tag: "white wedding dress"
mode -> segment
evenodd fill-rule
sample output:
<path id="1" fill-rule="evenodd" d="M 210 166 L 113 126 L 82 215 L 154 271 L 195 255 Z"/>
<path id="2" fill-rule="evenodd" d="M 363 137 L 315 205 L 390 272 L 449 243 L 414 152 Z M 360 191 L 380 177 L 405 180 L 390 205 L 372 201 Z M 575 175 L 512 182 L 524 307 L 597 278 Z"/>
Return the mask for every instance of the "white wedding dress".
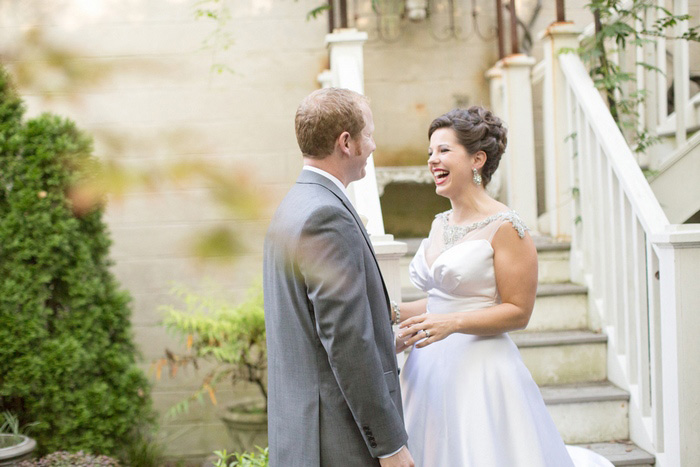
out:
<path id="1" fill-rule="evenodd" d="M 424 348 L 413 348 L 401 372 L 401 379 L 406 428 L 409 435 L 408 446 L 418 467 L 520 467 L 613 466 L 607 460 L 590 451 L 578 448 L 567 450 L 546 408 L 538 388 L 524 364 L 517 348 L 507 333 L 486 337 L 455 333 Z M 461 231 L 447 225 L 449 212 L 437 215 L 429 237 L 423 241 L 410 265 L 410 276 L 413 283 L 428 294 L 428 313 L 464 313 L 490 307 L 500 303 L 495 277 L 491 240 L 498 229 L 505 223 L 515 228 L 522 237 L 527 229 L 513 211 L 500 213 Z"/>

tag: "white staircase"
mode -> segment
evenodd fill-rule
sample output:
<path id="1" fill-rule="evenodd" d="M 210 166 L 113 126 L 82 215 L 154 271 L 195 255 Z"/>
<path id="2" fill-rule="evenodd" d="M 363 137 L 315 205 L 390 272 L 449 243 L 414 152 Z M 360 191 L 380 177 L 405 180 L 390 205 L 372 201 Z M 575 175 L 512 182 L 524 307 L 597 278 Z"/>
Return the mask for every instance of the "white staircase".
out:
<path id="1" fill-rule="evenodd" d="M 529 326 L 525 330 L 511 333 L 511 337 L 518 346 L 524 361 L 539 386 L 550 413 L 565 442 L 584 446 L 602 454 L 617 466 L 647 467 L 655 463 L 655 457 L 629 441 L 629 427 L 628 412 L 630 395 L 607 380 L 607 336 L 589 320 L 587 288 L 569 282 L 569 243 L 554 242 L 544 237 L 536 237 L 540 272 L 538 292 L 534 310 Z M 408 277 L 408 266 L 420 242 L 414 239 L 407 239 L 408 253 L 401 260 L 402 297 L 405 302 L 421 298 L 425 295 L 412 286 Z"/>
<path id="2" fill-rule="evenodd" d="M 671 223 L 683 223 L 694 214 L 700 210 L 700 131 L 696 131 L 680 149 L 674 150 L 661 144 L 657 147 L 649 148 L 656 153 L 665 151 L 673 155 L 667 159 L 661 161 L 654 175 L 649 178 L 649 182 L 652 189 L 668 218 Z"/>

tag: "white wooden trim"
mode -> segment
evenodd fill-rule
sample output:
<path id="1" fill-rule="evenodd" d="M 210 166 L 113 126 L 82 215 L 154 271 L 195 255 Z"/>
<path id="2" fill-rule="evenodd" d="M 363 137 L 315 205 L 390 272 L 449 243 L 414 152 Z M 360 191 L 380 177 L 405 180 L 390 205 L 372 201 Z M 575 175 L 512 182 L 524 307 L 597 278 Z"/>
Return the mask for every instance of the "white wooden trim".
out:
<path id="1" fill-rule="evenodd" d="M 674 74 L 674 106 L 676 117 L 676 147 L 681 147 L 685 142 L 687 138 L 687 121 L 685 108 L 689 98 L 689 62 L 688 57 L 689 49 L 688 42 L 683 40 L 676 40 L 674 43 L 674 58 L 673 62 Z M 688 0 L 674 0 L 673 12 L 677 15 L 687 14 L 688 10 Z M 675 34 L 679 36 L 688 31 L 688 21 L 677 22 Z"/>
<path id="2" fill-rule="evenodd" d="M 634 209 L 646 231 L 651 232 L 662 231 L 669 222 L 644 177 L 631 151 L 599 95 L 579 58 L 572 54 L 562 54 L 560 58 L 563 70 L 579 103 L 604 151 L 611 156 L 611 163 L 626 192 Z"/>
<path id="3" fill-rule="evenodd" d="M 531 73 L 531 81 L 533 86 L 540 84 L 544 80 L 545 76 L 546 62 L 543 60 L 533 66 Z"/>

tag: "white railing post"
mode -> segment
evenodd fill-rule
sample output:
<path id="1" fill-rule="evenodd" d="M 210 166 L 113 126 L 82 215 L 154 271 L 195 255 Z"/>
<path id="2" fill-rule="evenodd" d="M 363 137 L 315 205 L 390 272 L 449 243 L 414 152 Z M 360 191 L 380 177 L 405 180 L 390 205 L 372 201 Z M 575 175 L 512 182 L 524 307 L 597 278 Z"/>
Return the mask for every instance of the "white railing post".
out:
<path id="1" fill-rule="evenodd" d="M 514 210 L 518 212 L 525 223 L 535 229 L 537 225 L 537 201 L 534 134 L 531 77 L 531 70 L 535 62 L 534 58 L 520 54 L 516 54 L 501 59 L 504 95 L 504 106 L 505 112 L 502 116 L 508 127 L 508 143 L 505 156 L 505 167 L 506 203 Z"/>
<path id="2" fill-rule="evenodd" d="M 558 239 L 567 240 L 571 238 L 574 215 L 572 202 L 573 198 L 572 162 L 570 153 L 567 149 L 565 139 L 571 134 L 567 122 L 567 89 L 566 80 L 561 70 L 558 58 L 562 49 L 574 49 L 578 47 L 578 36 L 580 32 L 572 23 L 552 23 L 543 35 L 545 69 L 543 95 L 543 111 L 544 123 L 543 127 L 545 178 L 545 207 L 550 221 L 549 234 Z"/>
<path id="3" fill-rule="evenodd" d="M 349 184 L 348 191 L 352 202 L 358 213 L 366 221 L 366 227 L 369 234 L 390 296 L 393 300 L 401 301 L 401 293 L 399 259 L 408 251 L 405 243 L 395 241 L 392 235 L 385 234 L 373 157 L 371 155 L 367 162 L 365 178 Z M 368 39 L 367 33 L 351 29 L 342 29 L 326 35 L 326 43 L 330 53 L 330 74 L 323 72 L 318 79 L 324 87 L 331 86 L 349 89 L 364 95 L 363 43 Z"/>
<path id="4" fill-rule="evenodd" d="M 503 104 L 504 97 L 503 94 L 503 75 L 500 63 L 488 70 L 485 75 L 489 82 L 490 96 L 490 107 L 492 112 L 498 116 L 505 116 L 505 111 Z M 503 166 L 499 166 L 492 176 L 491 180 L 487 187 L 487 191 L 496 199 L 501 199 L 502 194 L 503 176 Z"/>
<path id="5" fill-rule="evenodd" d="M 661 349 L 664 445 L 659 457 L 661 466 L 685 466 L 696 465 L 700 455 L 700 445 L 697 441 L 700 425 L 700 373 L 697 367 L 700 353 L 700 300 L 696 279 L 700 276 L 700 224 L 695 224 L 669 225 L 665 231 L 652 236 L 652 241 L 659 257 Z"/>

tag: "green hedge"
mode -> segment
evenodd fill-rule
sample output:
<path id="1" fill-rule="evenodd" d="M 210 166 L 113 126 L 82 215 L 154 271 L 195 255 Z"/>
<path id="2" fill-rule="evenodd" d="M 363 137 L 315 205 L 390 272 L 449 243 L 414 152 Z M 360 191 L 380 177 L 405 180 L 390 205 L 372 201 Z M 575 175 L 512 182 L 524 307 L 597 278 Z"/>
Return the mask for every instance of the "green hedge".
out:
<path id="1" fill-rule="evenodd" d="M 12 88 L 7 74 L 0 69 L 0 410 L 8 410 L 18 415 L 21 423 L 38 422 L 30 434 L 38 441 L 40 454 L 60 450 L 83 450 L 94 453 L 113 455 L 121 453 L 138 431 L 151 426 L 154 420 L 148 380 L 136 365 L 136 354 L 131 334 L 129 296 L 119 285 L 109 270 L 108 252 L 110 244 L 100 207 L 77 217 L 67 195 L 78 176 L 76 168 L 91 160 L 92 142 L 71 121 L 48 114 L 23 122 L 23 105 Z"/>

